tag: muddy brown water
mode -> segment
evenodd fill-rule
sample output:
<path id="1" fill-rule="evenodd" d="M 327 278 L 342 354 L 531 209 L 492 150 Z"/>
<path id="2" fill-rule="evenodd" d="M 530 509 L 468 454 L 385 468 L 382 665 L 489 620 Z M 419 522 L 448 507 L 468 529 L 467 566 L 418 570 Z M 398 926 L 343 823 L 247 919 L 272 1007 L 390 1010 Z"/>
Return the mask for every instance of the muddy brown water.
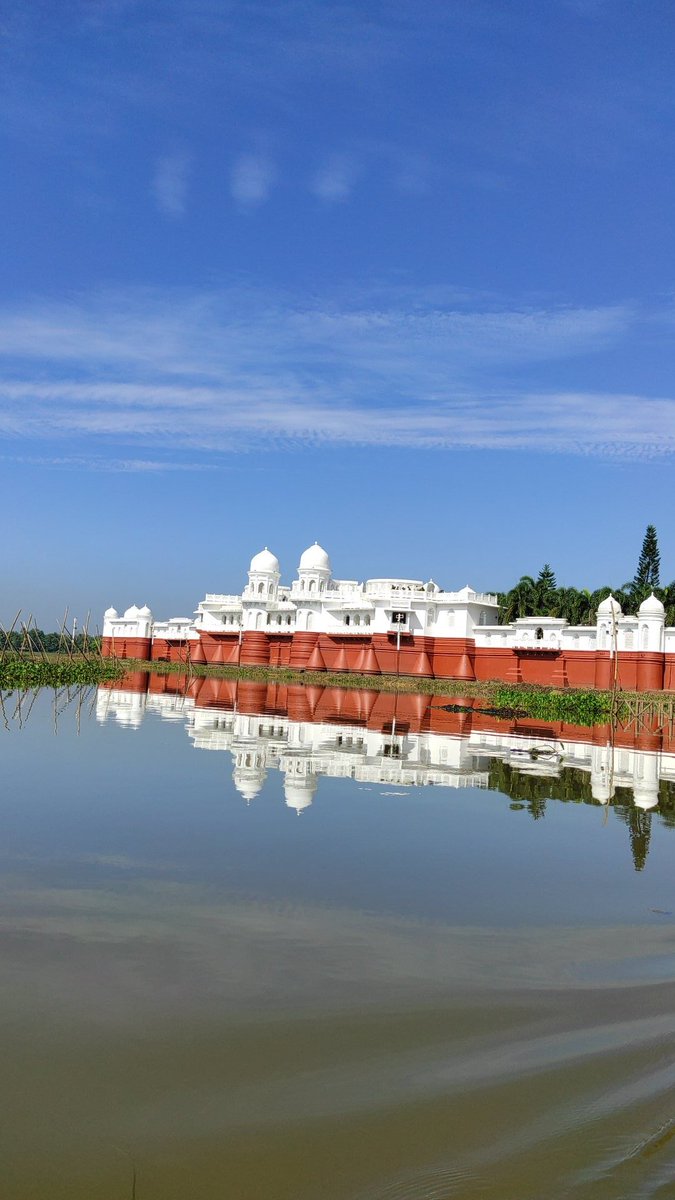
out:
<path id="1" fill-rule="evenodd" d="M 634 802 L 654 761 L 625 746 L 615 768 L 620 787 L 607 805 L 592 799 L 593 735 L 545 762 L 543 737 L 505 741 L 498 728 L 471 735 L 391 730 L 391 721 L 292 720 L 282 705 L 260 713 L 156 697 L 120 689 L 64 706 L 55 736 L 51 696 L 40 695 L 22 728 L 12 721 L 3 735 L 0 1027 L 2 1031 L 0 1195 L 14 1200 L 127 1200 L 135 1187 L 136 1200 L 450 1200 L 613 1200 L 675 1197 L 675 835 L 669 803 L 675 756 L 659 751 L 659 801 L 646 811 Z"/>

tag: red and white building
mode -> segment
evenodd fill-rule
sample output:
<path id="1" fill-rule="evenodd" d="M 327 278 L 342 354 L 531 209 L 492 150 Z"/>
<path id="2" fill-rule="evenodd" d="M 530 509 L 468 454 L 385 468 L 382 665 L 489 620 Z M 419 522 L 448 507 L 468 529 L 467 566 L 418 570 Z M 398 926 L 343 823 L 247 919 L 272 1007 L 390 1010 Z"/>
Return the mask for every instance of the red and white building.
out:
<path id="1" fill-rule="evenodd" d="M 120 616 L 112 607 L 104 614 L 103 655 L 127 658 L 217 664 L 286 666 L 300 670 L 392 674 L 452 680 L 497 680 L 568 686 L 609 688 L 617 678 L 620 688 L 643 690 L 675 690 L 675 628 L 666 628 L 663 604 L 653 595 L 643 603 L 637 616 L 625 616 L 611 595 L 598 608 L 596 625 L 575 627 L 558 618 L 524 618 L 499 626 L 497 596 L 475 592 L 469 585 L 456 592 L 444 591 L 436 582 L 394 578 L 371 579 L 364 582 L 333 579 L 328 554 L 316 543 L 301 554 L 296 578 L 289 587 L 282 584 L 278 559 L 266 548 L 252 558 L 247 583 L 240 595 L 207 593 L 192 616 L 156 622 L 149 608 L 132 606 Z"/>

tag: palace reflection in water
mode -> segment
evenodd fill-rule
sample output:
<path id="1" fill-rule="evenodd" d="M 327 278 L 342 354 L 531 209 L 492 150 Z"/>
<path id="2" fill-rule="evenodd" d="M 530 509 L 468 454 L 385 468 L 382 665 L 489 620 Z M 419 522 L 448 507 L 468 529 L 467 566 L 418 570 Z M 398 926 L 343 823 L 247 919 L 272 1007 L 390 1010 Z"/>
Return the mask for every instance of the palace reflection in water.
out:
<path id="1" fill-rule="evenodd" d="M 393 788 L 429 786 L 494 789 L 510 797 L 513 809 L 526 809 L 535 820 L 544 814 L 547 799 L 613 806 L 628 825 L 636 869 L 641 869 L 647 856 L 652 810 L 668 824 L 675 824 L 675 738 L 672 731 L 653 725 L 612 730 L 608 726 L 584 727 L 524 719 L 500 718 L 481 711 L 479 699 L 299 686 L 142 673 L 127 676 L 120 686 L 101 686 L 97 698 L 97 719 L 136 729 L 149 713 L 183 724 L 196 749 L 226 751 L 232 756 L 234 786 L 248 804 L 260 793 L 270 770 L 283 773 L 285 803 L 299 814 L 311 806 L 322 776 Z M 448 711 L 447 705 L 464 706 L 471 711 Z"/>

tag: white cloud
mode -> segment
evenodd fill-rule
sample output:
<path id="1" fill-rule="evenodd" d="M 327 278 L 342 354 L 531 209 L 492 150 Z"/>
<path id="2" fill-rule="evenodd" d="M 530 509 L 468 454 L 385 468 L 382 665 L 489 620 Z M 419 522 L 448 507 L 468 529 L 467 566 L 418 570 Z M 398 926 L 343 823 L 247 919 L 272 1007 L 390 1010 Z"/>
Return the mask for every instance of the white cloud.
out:
<path id="1" fill-rule="evenodd" d="M 153 192 L 158 209 L 163 215 L 172 219 L 177 219 L 184 216 L 186 210 L 188 179 L 190 162 L 188 156 L 181 154 L 172 154 L 159 159 L 156 165 L 156 169 L 153 181 Z"/>
<path id="2" fill-rule="evenodd" d="M 313 177 L 310 183 L 310 190 L 320 199 L 327 202 L 341 202 L 347 200 L 351 195 L 357 180 L 358 168 L 354 159 L 347 155 L 333 155 L 322 165 Z"/>
<path id="3" fill-rule="evenodd" d="M 230 182 L 230 188 L 233 199 L 242 206 L 256 206 L 266 201 L 276 178 L 276 172 L 273 164 L 269 158 L 258 154 L 243 154 L 235 162 L 232 168 Z"/>
<path id="4" fill-rule="evenodd" d="M 634 313 L 624 306 L 589 309 L 491 309 L 427 306 L 425 294 L 380 296 L 378 304 L 301 306 L 240 288 L 224 295 L 158 297 L 149 293 L 89 297 L 81 303 L 0 314 L 0 354 L 5 382 L 0 386 L 0 433 L 15 444 L 50 442 L 48 457 L 94 460 L 109 454 L 117 469 L 181 470 L 224 452 L 316 444 L 343 446 L 509 449 L 652 458 L 675 453 L 675 398 L 645 397 L 616 389 L 602 392 L 551 386 L 552 364 L 565 362 L 567 375 L 575 356 L 604 353 L 607 359 L 636 324 Z M 186 464 L 164 462 L 179 446 L 186 450 Z"/>
<path id="5" fill-rule="evenodd" d="M 179 463 L 171 461 L 133 458 L 125 459 L 111 458 L 99 456 L 75 456 L 71 455 L 51 456 L 19 455 L 1 455 L 0 461 L 9 461 L 32 465 L 71 469 L 82 469 L 95 472 L 114 473 L 160 473 L 176 471 L 210 471 L 216 469 L 215 465 L 204 463 Z"/>

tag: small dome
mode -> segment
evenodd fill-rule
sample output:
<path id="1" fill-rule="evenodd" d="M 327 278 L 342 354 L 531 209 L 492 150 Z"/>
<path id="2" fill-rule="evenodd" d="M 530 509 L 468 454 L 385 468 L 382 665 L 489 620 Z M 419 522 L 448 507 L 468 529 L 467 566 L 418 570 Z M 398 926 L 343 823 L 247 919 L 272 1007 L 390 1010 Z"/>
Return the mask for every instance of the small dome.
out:
<path id="1" fill-rule="evenodd" d="M 111 606 L 106 610 L 104 614 L 104 618 L 109 619 L 116 619 L 118 616 L 117 610 Z"/>
<path id="2" fill-rule="evenodd" d="M 139 611 L 140 611 L 136 605 L 132 605 L 131 607 L 126 610 L 124 614 L 124 618 L 135 618 L 139 616 Z"/>
<path id="3" fill-rule="evenodd" d="M 646 616 L 663 616 L 665 612 L 664 604 L 653 593 L 639 606 L 639 614 Z"/>
<path id="4" fill-rule="evenodd" d="M 139 609 L 138 615 L 145 617 L 152 617 L 152 613 L 148 606 L 144 605 L 143 607 Z"/>
<path id="5" fill-rule="evenodd" d="M 284 793 L 287 806 L 294 809 L 298 812 L 310 806 L 317 787 L 318 780 L 313 771 L 301 776 L 287 774 L 284 783 Z"/>
<path id="6" fill-rule="evenodd" d="M 266 547 L 253 557 L 251 561 L 249 570 L 253 573 L 266 573 L 273 574 L 279 572 L 279 560 Z"/>
<path id="7" fill-rule="evenodd" d="M 287 806 L 295 810 L 298 814 L 302 811 L 311 806 L 315 788 L 307 789 L 296 783 L 287 783 L 284 788 L 285 800 Z"/>
<path id="8" fill-rule="evenodd" d="M 299 570 L 313 570 L 326 571 L 330 572 L 331 566 L 328 554 L 316 541 L 312 546 L 308 547 L 302 554 L 300 559 Z"/>
<path id="9" fill-rule="evenodd" d="M 592 780 L 591 790 L 593 799 L 602 804 L 608 804 L 614 793 L 614 789 L 610 784 L 608 779 L 603 777 L 601 780 Z"/>
<path id="10" fill-rule="evenodd" d="M 264 768 L 236 768 L 233 772 L 233 780 L 235 788 L 246 801 L 248 803 L 256 797 L 261 791 L 265 781 L 267 773 Z"/>
<path id="11" fill-rule="evenodd" d="M 643 810 L 648 810 L 657 806 L 659 802 L 658 787 L 658 781 L 640 781 L 634 783 L 634 802 L 637 807 Z"/>
<path id="12" fill-rule="evenodd" d="M 621 615 L 622 611 L 621 607 L 617 600 L 610 594 L 598 607 L 597 611 L 598 615 Z"/>

